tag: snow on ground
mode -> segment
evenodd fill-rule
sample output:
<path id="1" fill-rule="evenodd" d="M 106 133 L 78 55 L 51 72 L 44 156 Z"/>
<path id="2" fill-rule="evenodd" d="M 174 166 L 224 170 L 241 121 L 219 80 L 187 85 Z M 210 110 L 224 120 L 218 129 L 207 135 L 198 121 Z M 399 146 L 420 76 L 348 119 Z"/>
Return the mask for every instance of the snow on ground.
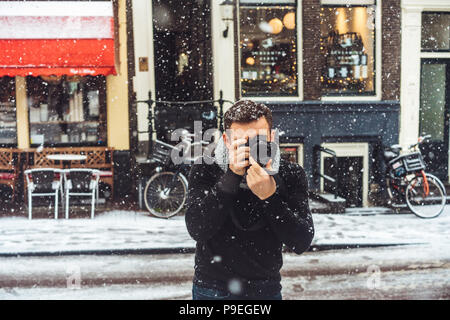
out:
<path id="1" fill-rule="evenodd" d="M 142 213 L 130 211 L 113 211 L 103 214 L 99 214 L 93 219 L 36 219 L 30 220 L 20 217 L 0 218 L 0 253 L 17 252 L 51 252 L 66 251 L 99 250 L 139 249 L 193 247 L 195 243 L 188 234 L 183 217 L 175 217 L 169 220 L 154 218 Z"/>
<path id="2" fill-rule="evenodd" d="M 415 243 L 446 243 L 450 244 L 450 206 L 447 206 L 445 210 L 439 217 L 432 219 L 421 219 L 412 214 L 400 214 L 390 213 L 386 214 L 358 215 L 354 213 L 337 215 L 335 214 L 319 214 L 313 215 L 316 233 L 313 243 L 322 245 L 331 244 L 370 244 Z"/>
<path id="3" fill-rule="evenodd" d="M 40 257 L 4 257 L 0 259 L 0 300 L 9 299 L 174 299 L 191 299 L 192 278 L 194 271 L 194 254 L 159 254 L 157 255 L 79 255 Z M 282 294 L 285 299 L 449 299 L 450 289 L 450 250 L 432 245 L 401 246 L 307 252 L 301 255 L 284 253 L 282 273 Z M 70 280 L 77 274 L 79 275 L 79 286 Z"/>
<path id="4" fill-rule="evenodd" d="M 195 248 L 195 242 L 189 235 L 186 229 L 184 217 L 178 216 L 167 220 L 152 217 L 145 213 L 132 211 L 110 211 L 96 216 L 95 219 L 37 219 L 29 220 L 25 217 L 10 217 L 0 218 L 0 254 L 72 251 L 125 250 L 172 248 Z M 426 220 L 418 218 L 411 214 L 394 214 L 381 210 L 377 213 L 371 214 L 361 208 L 361 216 L 354 210 L 347 214 L 314 214 L 313 218 L 316 230 L 313 245 L 336 245 L 420 243 L 450 244 L 450 205 L 439 218 Z"/>
<path id="5" fill-rule="evenodd" d="M 175 284 L 166 284 L 162 283 L 158 285 L 152 285 L 150 288 L 148 284 L 117 284 L 105 286 L 97 286 L 93 287 L 83 286 L 81 290 L 76 288 L 70 289 L 62 287 L 54 288 L 55 287 L 24 288 L 20 287 L 4 289 L 0 294 L 0 300 L 19 300 L 23 299 L 27 300 L 31 299 L 36 300 L 128 300 L 173 300 L 180 299 L 184 300 L 191 299 L 192 282 L 184 282 Z"/>

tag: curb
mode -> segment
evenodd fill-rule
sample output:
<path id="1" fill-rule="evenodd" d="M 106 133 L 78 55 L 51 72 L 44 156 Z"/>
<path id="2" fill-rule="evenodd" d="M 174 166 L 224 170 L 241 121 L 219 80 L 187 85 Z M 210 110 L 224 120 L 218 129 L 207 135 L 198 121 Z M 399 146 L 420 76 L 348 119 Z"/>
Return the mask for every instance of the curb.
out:
<path id="1" fill-rule="evenodd" d="M 82 255 L 140 255 L 163 254 L 181 254 L 194 253 L 196 248 L 187 248 L 179 247 L 177 248 L 150 248 L 128 249 L 115 249 L 93 250 L 78 250 L 56 251 L 23 252 L 0 253 L 0 257 L 30 257 L 59 256 Z"/>
<path id="2" fill-rule="evenodd" d="M 314 245 L 310 246 L 310 248 L 306 251 L 311 252 L 323 251 L 332 250 L 342 250 L 349 249 L 368 248 L 389 247 L 398 246 L 419 245 L 423 245 L 427 243 L 374 243 L 372 244 L 332 244 Z M 285 250 L 286 252 L 290 252 L 289 250 Z"/>
<path id="3" fill-rule="evenodd" d="M 188 254 L 195 253 L 195 248 L 189 247 L 180 247 L 176 248 L 150 248 L 128 249 L 85 250 L 52 251 L 30 252 L 22 252 L 0 253 L 0 257 L 35 257 L 58 256 L 89 255 L 145 255 L 168 254 Z M 371 244 L 337 244 L 311 245 L 307 251 L 308 252 L 314 252 L 332 250 L 343 250 L 348 249 L 369 248 L 414 245 L 422 245 L 427 243 L 375 243 Z M 293 252 L 285 247 L 282 252 Z"/>

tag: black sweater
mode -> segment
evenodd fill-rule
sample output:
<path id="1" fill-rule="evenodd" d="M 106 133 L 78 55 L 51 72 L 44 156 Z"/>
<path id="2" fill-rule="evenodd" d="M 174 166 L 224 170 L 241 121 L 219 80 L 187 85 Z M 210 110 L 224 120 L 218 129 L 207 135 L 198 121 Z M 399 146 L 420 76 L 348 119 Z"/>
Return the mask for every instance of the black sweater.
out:
<path id="1" fill-rule="evenodd" d="M 261 200 L 242 184 L 245 179 L 229 170 L 225 173 L 217 164 L 197 164 L 192 167 L 189 176 L 189 193 L 185 218 L 188 231 L 192 238 L 197 241 L 195 260 L 195 270 L 194 283 L 223 290 L 231 289 L 231 292 L 251 296 L 275 294 L 281 290 L 280 279 L 280 270 L 282 266 L 282 247 L 283 243 L 299 255 L 308 249 L 314 236 L 314 229 L 307 196 L 308 185 L 306 176 L 302 167 L 296 164 L 281 160 L 279 171 L 274 177 L 277 184 L 277 191 L 266 200 Z M 240 289 L 235 292 L 233 288 Z"/>

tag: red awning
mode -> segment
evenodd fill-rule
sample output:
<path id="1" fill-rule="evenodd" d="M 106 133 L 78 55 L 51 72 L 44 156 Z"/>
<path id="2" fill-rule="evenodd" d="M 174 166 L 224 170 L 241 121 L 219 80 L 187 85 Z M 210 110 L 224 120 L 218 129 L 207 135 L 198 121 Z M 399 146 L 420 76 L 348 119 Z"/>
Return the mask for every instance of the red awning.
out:
<path id="1" fill-rule="evenodd" d="M 113 8 L 111 2 L 77 2 L 73 1 L 63 2 L 34 1 L 30 2 L 10 2 L 0 1 L 0 76 L 55 75 L 103 75 L 116 74 L 116 58 L 115 53 Z"/>

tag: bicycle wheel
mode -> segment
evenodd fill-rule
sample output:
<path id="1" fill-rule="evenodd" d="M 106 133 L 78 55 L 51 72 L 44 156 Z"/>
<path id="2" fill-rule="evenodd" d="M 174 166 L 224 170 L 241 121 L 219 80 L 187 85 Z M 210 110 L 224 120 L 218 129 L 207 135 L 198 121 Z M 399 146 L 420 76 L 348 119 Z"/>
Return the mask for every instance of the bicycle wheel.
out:
<path id="1" fill-rule="evenodd" d="M 409 183 L 406 190 L 406 201 L 409 209 L 417 216 L 421 218 L 433 218 L 439 216 L 442 212 L 446 203 L 446 193 L 440 180 L 436 177 L 429 174 L 425 174 L 427 183 L 422 175 L 415 176 Z"/>
<path id="2" fill-rule="evenodd" d="M 187 184 L 186 180 L 182 174 L 180 174 L 172 181 L 174 174 L 173 172 L 160 172 L 154 174 L 147 182 L 144 192 L 144 196 L 145 204 L 149 212 L 153 215 L 162 218 L 168 218 L 173 216 L 180 212 L 184 205 L 187 198 Z M 173 185 L 169 188 L 171 183 Z"/>

